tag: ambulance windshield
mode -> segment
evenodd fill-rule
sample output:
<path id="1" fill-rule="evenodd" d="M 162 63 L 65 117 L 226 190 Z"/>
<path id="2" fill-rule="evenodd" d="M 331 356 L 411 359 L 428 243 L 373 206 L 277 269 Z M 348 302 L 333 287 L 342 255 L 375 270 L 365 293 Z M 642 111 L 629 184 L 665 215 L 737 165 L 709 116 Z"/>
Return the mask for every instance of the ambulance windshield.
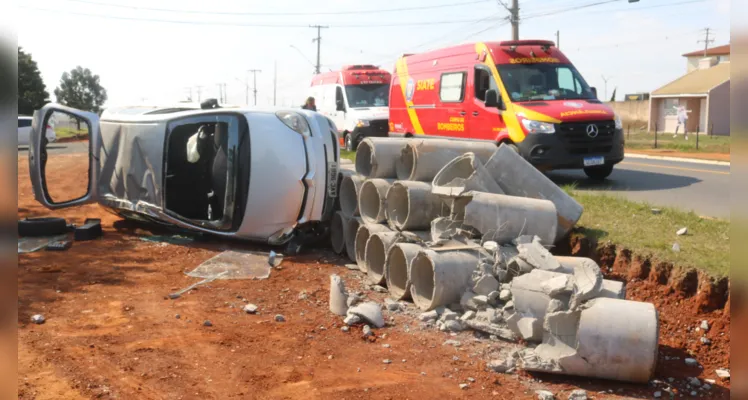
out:
<path id="1" fill-rule="evenodd" d="M 349 85 L 345 86 L 346 95 L 350 108 L 384 107 L 388 107 L 389 84 L 368 84 L 364 85 Z"/>
<path id="2" fill-rule="evenodd" d="M 496 66 L 501 78 L 513 102 L 560 100 L 595 99 L 595 95 L 589 86 L 575 68 L 570 64 L 544 63 L 532 63 L 528 64 L 501 64 Z"/>

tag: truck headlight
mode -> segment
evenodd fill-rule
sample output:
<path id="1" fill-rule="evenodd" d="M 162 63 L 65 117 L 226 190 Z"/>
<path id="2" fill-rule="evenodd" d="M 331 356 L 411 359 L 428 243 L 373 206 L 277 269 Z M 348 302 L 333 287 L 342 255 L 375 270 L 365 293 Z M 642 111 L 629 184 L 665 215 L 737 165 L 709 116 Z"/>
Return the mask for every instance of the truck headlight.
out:
<path id="1" fill-rule="evenodd" d="M 615 129 L 623 129 L 622 122 L 620 118 L 616 113 L 615 116 L 615 120 L 614 118 L 615 124 Z"/>
<path id="2" fill-rule="evenodd" d="M 358 120 L 356 126 L 356 127 L 360 128 L 362 127 L 366 127 L 370 126 L 370 122 L 367 120 Z"/>
<path id="3" fill-rule="evenodd" d="M 283 123 L 291 129 L 305 136 L 310 136 L 311 134 L 310 128 L 305 118 L 301 115 L 295 112 L 289 111 L 278 111 L 276 115 Z"/>
<path id="4" fill-rule="evenodd" d="M 529 133 L 538 133 L 551 134 L 555 133 L 555 128 L 554 124 L 532 120 L 526 119 L 522 119 L 521 122 L 525 129 Z"/>

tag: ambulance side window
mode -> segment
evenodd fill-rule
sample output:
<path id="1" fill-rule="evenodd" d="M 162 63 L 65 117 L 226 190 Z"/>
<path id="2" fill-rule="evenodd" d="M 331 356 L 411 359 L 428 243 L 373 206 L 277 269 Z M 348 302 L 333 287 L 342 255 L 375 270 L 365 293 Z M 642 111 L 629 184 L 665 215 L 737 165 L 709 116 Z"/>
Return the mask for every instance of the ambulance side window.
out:
<path id="1" fill-rule="evenodd" d="M 574 77 L 571 70 L 568 68 L 558 68 L 557 73 L 558 85 L 559 89 L 565 89 L 573 92 L 579 94 L 581 93 L 581 86 L 578 82 Z"/>
<path id="2" fill-rule="evenodd" d="M 475 70 L 474 86 L 475 90 L 475 97 L 481 101 L 485 102 L 486 96 L 486 90 L 492 89 L 498 92 L 498 87 L 493 77 L 489 71 L 485 69 L 476 67 Z"/>
<path id="3" fill-rule="evenodd" d="M 445 73 L 441 75 L 440 82 L 440 100 L 443 102 L 462 102 L 464 98 L 466 74 L 465 72 L 455 72 L 451 73 Z"/>

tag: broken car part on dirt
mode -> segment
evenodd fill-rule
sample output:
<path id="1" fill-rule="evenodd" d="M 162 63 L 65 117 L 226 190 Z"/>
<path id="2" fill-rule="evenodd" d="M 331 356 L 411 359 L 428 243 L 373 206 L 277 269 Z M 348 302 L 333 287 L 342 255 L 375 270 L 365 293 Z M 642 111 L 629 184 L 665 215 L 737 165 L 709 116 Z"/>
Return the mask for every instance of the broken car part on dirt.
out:
<path id="1" fill-rule="evenodd" d="M 352 213 L 356 203 L 362 218 L 357 231 L 343 229 L 344 223 L 333 224 L 333 245 L 340 252 L 347 238 L 354 244 L 356 263 L 372 285 L 387 284 L 391 297 L 399 301 L 411 299 L 417 307 L 435 315 L 425 321 L 434 321 L 439 329 L 449 331 L 472 329 L 510 341 L 523 340 L 531 345 L 502 363 L 527 370 L 594 377 L 634 382 L 647 382 L 654 372 L 658 346 L 658 316 L 653 304 L 625 300 L 625 287 L 622 283 L 603 279 L 599 266 L 592 259 L 573 257 L 555 257 L 546 249 L 567 235 L 582 215 L 582 206 L 506 145 L 489 150 L 480 144 L 457 144 L 447 140 L 431 141 L 367 138 L 359 145 L 356 163 L 357 175 L 345 174 L 348 190 L 340 192 L 340 204 L 349 204 L 348 213 Z M 366 303 L 366 313 L 347 309 L 346 324 L 351 325 L 365 320 L 377 327 L 382 306 Z M 346 295 L 342 283 L 335 275 L 331 287 L 331 311 L 343 316 L 342 300 Z M 416 177 L 433 181 L 395 180 L 399 177 Z M 473 146 L 476 153 L 464 152 Z M 448 158 L 433 154 L 451 154 Z"/>

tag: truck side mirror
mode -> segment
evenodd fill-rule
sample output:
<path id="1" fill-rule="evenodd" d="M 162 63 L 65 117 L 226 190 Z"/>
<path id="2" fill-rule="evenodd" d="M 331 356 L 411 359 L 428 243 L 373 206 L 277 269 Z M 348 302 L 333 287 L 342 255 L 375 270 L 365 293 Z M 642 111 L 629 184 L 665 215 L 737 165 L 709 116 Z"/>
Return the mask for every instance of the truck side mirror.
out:
<path id="1" fill-rule="evenodd" d="M 494 89 L 490 89 L 486 91 L 485 98 L 485 103 L 486 107 L 495 107 L 503 110 L 503 103 L 498 96 L 498 92 Z"/>
<path id="2" fill-rule="evenodd" d="M 595 87 L 591 87 L 590 89 L 595 97 L 595 98 L 599 98 L 598 97 L 597 91 Z"/>

